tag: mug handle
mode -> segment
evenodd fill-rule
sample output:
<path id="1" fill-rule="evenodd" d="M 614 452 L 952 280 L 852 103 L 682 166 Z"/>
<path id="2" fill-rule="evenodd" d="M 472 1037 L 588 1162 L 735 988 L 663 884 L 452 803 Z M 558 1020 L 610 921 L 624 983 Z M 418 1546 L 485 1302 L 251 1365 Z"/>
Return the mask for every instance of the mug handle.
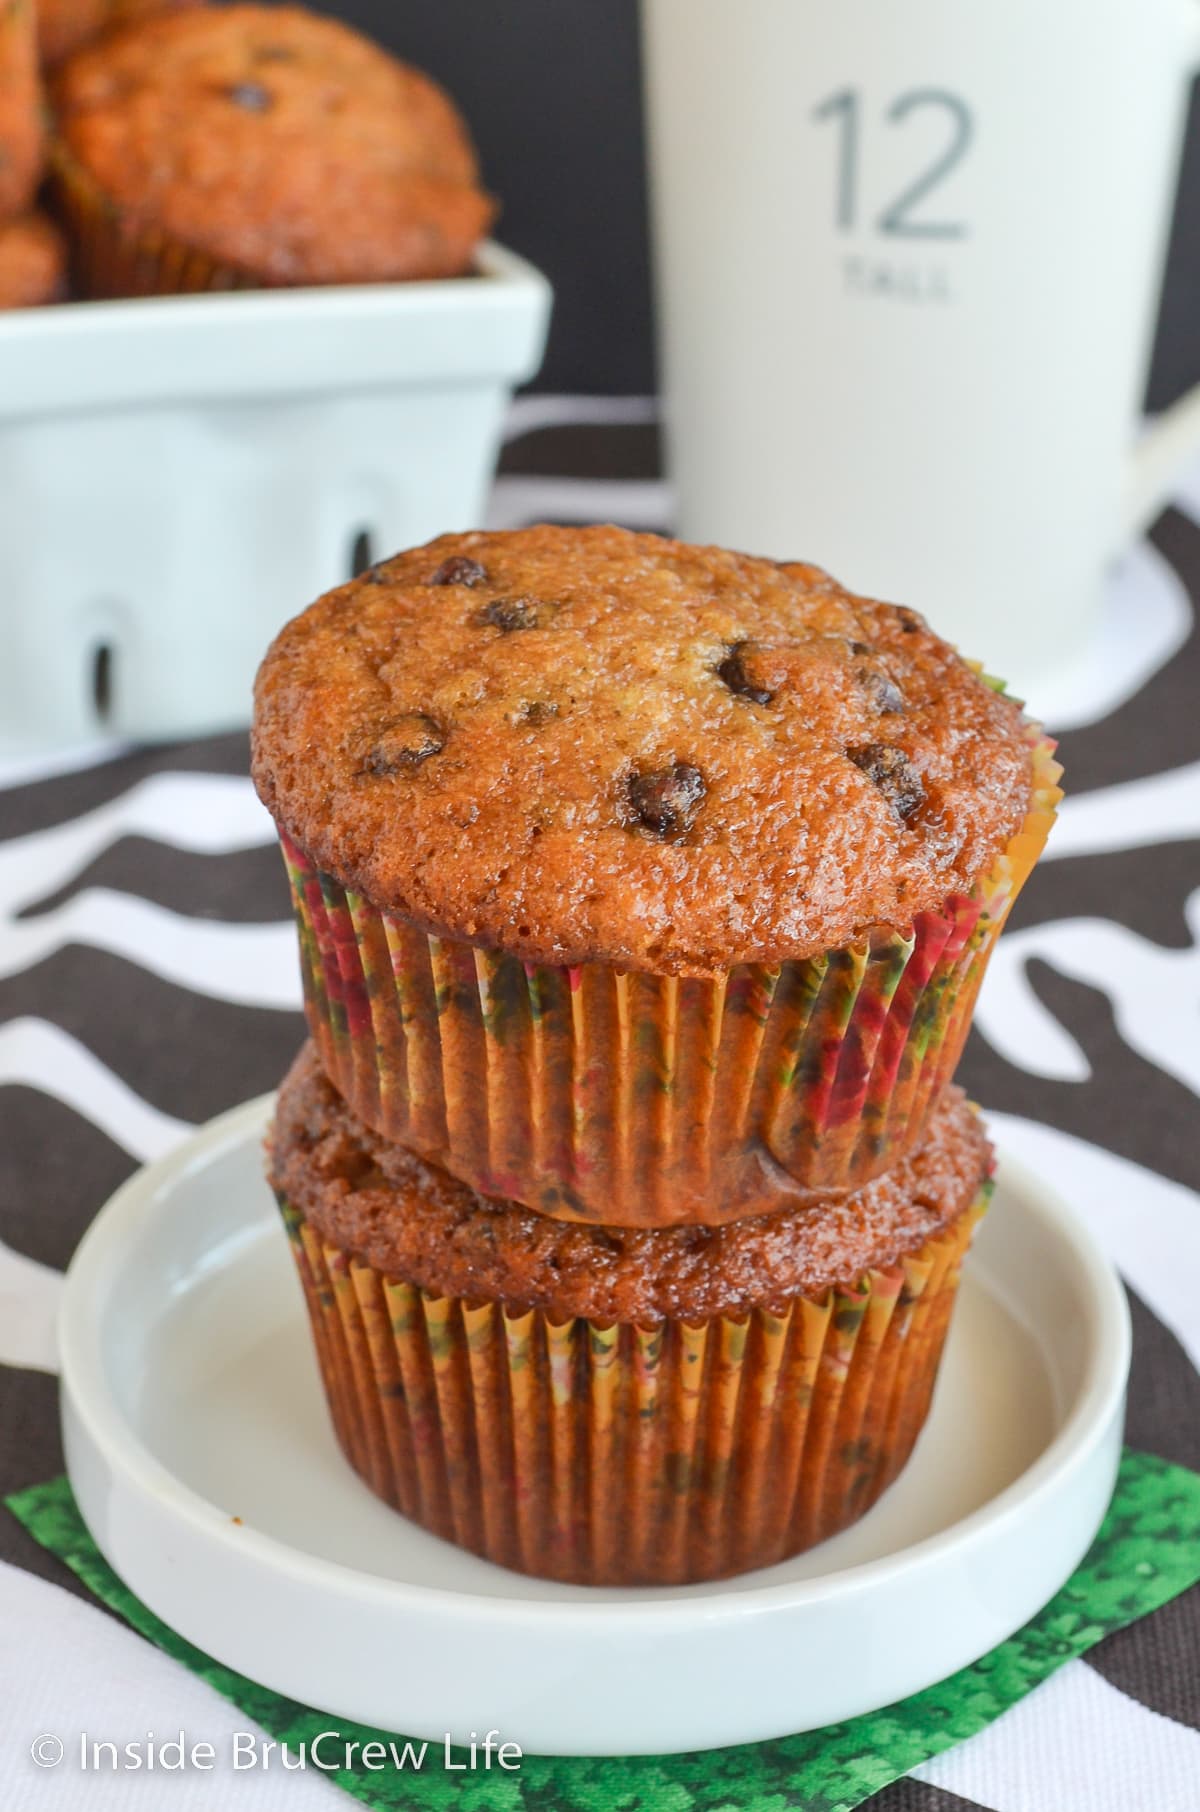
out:
<path id="1" fill-rule="evenodd" d="M 1136 538 L 1150 525 L 1169 498 L 1178 470 L 1200 447 L 1200 383 L 1196 385 L 1157 418 L 1153 426 L 1144 432 L 1130 455 L 1124 499 L 1122 539 Z M 1186 31 L 1185 68 L 1192 73 L 1200 69 L 1200 9 L 1194 0 L 1186 0 Z"/>

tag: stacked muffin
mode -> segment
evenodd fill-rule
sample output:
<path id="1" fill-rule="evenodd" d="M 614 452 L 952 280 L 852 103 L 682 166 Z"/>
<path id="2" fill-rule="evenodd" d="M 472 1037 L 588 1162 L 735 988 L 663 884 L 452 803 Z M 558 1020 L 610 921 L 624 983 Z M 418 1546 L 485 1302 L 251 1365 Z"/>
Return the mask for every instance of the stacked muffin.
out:
<path id="1" fill-rule="evenodd" d="M 912 612 L 850 596 L 820 571 L 615 530 L 542 529 L 449 537 L 399 556 L 324 598 L 283 630 L 259 671 L 254 742 L 255 780 L 280 829 L 297 911 L 311 1042 L 282 1086 L 269 1168 L 294 1243 L 334 1423 L 349 1460 L 381 1496 L 438 1533 L 505 1564 L 562 1580 L 670 1584 L 770 1565 L 862 1515 L 903 1465 L 926 1415 L 964 1252 L 989 1191 L 990 1153 L 977 1117 L 950 1082 L 989 951 L 1048 830 L 1059 794 L 1051 744 Z"/>

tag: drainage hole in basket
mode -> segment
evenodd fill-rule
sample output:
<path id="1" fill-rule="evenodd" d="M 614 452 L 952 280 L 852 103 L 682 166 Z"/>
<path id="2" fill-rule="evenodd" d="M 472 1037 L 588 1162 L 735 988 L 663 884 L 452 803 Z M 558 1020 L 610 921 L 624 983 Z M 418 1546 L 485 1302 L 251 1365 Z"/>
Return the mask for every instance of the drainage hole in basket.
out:
<path id="1" fill-rule="evenodd" d="M 352 541 L 349 562 L 349 578 L 356 578 L 369 569 L 374 563 L 373 540 L 369 531 L 363 527 L 356 533 Z"/>
<path id="2" fill-rule="evenodd" d="M 111 718 L 114 699 L 114 649 L 110 643 L 103 642 L 95 645 L 92 651 L 91 670 L 91 689 L 94 714 L 99 724 L 107 724 Z"/>

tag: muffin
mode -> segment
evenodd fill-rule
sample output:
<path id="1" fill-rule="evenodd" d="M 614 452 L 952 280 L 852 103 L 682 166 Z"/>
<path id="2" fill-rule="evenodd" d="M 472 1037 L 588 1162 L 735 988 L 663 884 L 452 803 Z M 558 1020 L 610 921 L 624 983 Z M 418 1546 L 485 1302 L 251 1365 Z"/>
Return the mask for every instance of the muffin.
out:
<path id="1" fill-rule="evenodd" d="M 51 89 L 58 127 L 53 161 L 63 203 L 79 246 L 82 283 L 91 295 L 139 294 L 201 289 L 372 282 L 454 276 L 467 270 L 495 209 L 479 186 L 476 156 L 463 121 L 441 88 L 346 26 L 293 7 L 234 5 L 158 16 L 80 52 L 57 73 Z"/>
<path id="2" fill-rule="evenodd" d="M 43 125 L 37 63 L 33 0 L 0 0 L 0 221 L 22 212 L 29 207 L 41 173 L 43 153 Z"/>
<path id="3" fill-rule="evenodd" d="M 903 1467 L 926 1417 L 965 1250 L 989 1192 L 990 1150 L 977 1117 L 954 1086 L 943 1094 L 922 1148 L 845 1202 L 793 1209 L 715 1229 L 608 1229 L 561 1222 L 482 1196 L 362 1126 L 329 1083 L 310 1044 L 281 1087 L 268 1168 L 299 1266 L 332 1422 L 347 1458 L 375 1493 L 429 1530 L 503 1565 L 560 1580 L 591 1584 L 670 1584 L 722 1576 L 782 1561 L 862 1516 Z"/>
<path id="4" fill-rule="evenodd" d="M 280 633 L 258 673 L 252 758 L 256 786 L 281 830 L 299 926 L 307 1012 L 326 1070 L 361 1119 L 487 1194 L 602 1226 L 716 1223 L 857 1189 L 915 1147 L 959 1055 L 985 963 L 1012 901 L 1041 847 L 1059 796 L 1051 743 L 910 610 L 854 597 L 814 566 L 777 563 L 617 529 L 540 529 L 447 537 L 401 555 L 321 599 Z"/>
<path id="5" fill-rule="evenodd" d="M 43 67 L 49 69 L 83 46 L 106 32 L 168 10 L 180 10 L 186 6 L 199 4 L 201 0 L 37 0 L 37 35 L 38 51 Z"/>
<path id="6" fill-rule="evenodd" d="M 62 300 L 66 293 L 67 246 L 55 224 L 41 213 L 30 213 L 0 225 L 0 309 L 22 308 Z"/>

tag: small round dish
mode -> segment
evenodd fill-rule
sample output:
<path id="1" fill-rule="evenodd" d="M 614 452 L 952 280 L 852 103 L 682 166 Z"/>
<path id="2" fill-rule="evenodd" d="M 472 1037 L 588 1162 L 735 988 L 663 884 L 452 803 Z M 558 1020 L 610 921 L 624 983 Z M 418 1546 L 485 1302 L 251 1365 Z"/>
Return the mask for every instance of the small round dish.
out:
<path id="1" fill-rule="evenodd" d="M 977 1658 L 1027 1620 L 1074 1569 L 1099 1525 L 1116 1476 L 1130 1345 L 1127 1308 L 1118 1280 L 1080 1222 L 1028 1171 L 1002 1158 L 996 1195 L 969 1261 L 932 1414 L 906 1472 L 860 1524 L 806 1554 L 768 1570 L 712 1584 L 646 1591 L 559 1586 L 502 1570 L 432 1537 L 379 1503 L 342 1460 L 327 1421 L 293 1263 L 262 1173 L 261 1142 L 272 1104 L 266 1097 L 227 1113 L 124 1185 L 96 1218 L 69 1268 L 60 1321 L 63 1426 L 68 1470 L 81 1511 L 106 1559 L 148 1606 L 191 1641 L 249 1677 L 331 1714 L 436 1741 L 494 1729 L 530 1753 L 662 1753 L 754 1741 L 838 1722 L 915 1692 Z"/>

